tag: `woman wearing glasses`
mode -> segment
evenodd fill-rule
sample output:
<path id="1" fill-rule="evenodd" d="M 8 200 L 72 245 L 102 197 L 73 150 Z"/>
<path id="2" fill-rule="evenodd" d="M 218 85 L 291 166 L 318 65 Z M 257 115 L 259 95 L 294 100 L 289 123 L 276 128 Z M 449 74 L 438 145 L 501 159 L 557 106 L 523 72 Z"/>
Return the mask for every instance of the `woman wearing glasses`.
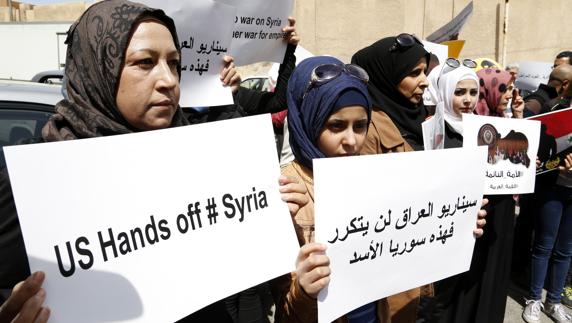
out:
<path id="1" fill-rule="evenodd" d="M 366 70 L 370 76 L 368 87 L 373 102 L 372 122 L 365 148 L 365 153 L 376 153 L 399 152 L 423 149 L 423 141 L 421 123 L 429 116 L 423 104 L 423 94 L 428 85 L 426 74 L 429 60 L 429 54 L 418 39 L 408 34 L 402 34 L 396 37 L 388 37 L 380 40 L 369 46 L 358 51 L 352 58 L 352 63 L 360 66 Z"/>
<path id="2" fill-rule="evenodd" d="M 358 51 L 352 58 L 352 63 L 363 67 L 371 78 L 367 87 L 373 103 L 372 120 L 369 127 L 366 142 L 362 150 L 362 154 L 372 154 L 402 152 L 417 150 L 423 150 L 422 122 L 429 116 L 423 104 L 423 94 L 428 85 L 426 74 L 430 55 L 424 48 L 422 44 L 415 36 L 407 34 L 401 34 L 396 37 L 390 37 L 384 38 Z M 421 289 L 417 288 L 388 297 L 392 322 L 415 322 Z M 423 288 L 423 294 L 431 294 L 430 288 Z"/>
<path id="3" fill-rule="evenodd" d="M 312 57 L 301 62 L 294 71 L 289 82 L 287 95 L 290 142 L 295 159 L 281 170 L 284 175 L 297 178 L 306 185 L 309 203 L 299 209 L 293 220 L 301 247 L 296 263 L 296 272 L 278 278 L 273 281 L 273 289 L 276 305 L 275 322 L 317 322 L 317 294 L 329 283 L 329 258 L 324 254 L 325 246 L 314 242 L 314 208 L 313 173 L 312 158 L 319 158 L 358 155 L 365 141 L 371 114 L 371 106 L 366 84 L 368 78 L 367 73 L 357 66 L 344 65 L 334 57 Z M 350 322 L 388 322 L 386 300 L 380 300 L 363 306 L 347 314 L 339 321 Z"/>
<path id="4" fill-rule="evenodd" d="M 363 67 L 371 78 L 367 88 L 372 98 L 373 107 L 372 118 L 362 153 L 371 154 L 404 152 L 416 150 L 423 150 L 422 122 L 429 116 L 423 102 L 423 94 L 428 85 L 427 70 L 430 57 L 420 41 L 415 36 L 408 34 L 401 34 L 395 37 L 384 38 L 367 47 L 360 50 L 352 57 L 352 63 Z M 388 297 L 392 322 L 415 322 L 416 318 L 420 295 L 432 295 L 432 285 L 421 287 Z M 477 222 L 476 237 L 482 235 L 486 212 L 481 209 Z"/>
<path id="5" fill-rule="evenodd" d="M 479 80 L 474 70 L 476 63 L 467 59 L 460 61 L 454 58 L 448 58 L 444 64 L 436 67 L 439 71 L 433 84 L 437 103 L 436 113 L 442 114 L 444 121 L 444 148 L 452 148 L 463 147 L 463 133 L 462 114 L 473 114 L 479 95 Z M 477 294 L 479 278 L 482 272 L 482 267 L 478 268 L 473 264 L 468 272 L 455 275 L 434 283 L 435 293 L 434 299 L 430 299 L 420 308 L 420 317 L 423 317 L 423 322 L 471 322 L 476 315 L 476 310 L 479 304 Z M 476 247 L 472 260 L 478 262 L 475 257 L 483 258 Z"/>
<path id="6" fill-rule="evenodd" d="M 477 66 L 474 61 L 466 59 L 461 62 L 454 58 L 448 58 L 442 68 L 437 81 L 437 90 L 440 108 L 436 110 L 442 112 L 445 123 L 445 127 L 444 148 L 453 148 L 462 147 L 463 139 L 462 114 L 473 114 L 479 97 L 479 80 L 473 69 Z"/>

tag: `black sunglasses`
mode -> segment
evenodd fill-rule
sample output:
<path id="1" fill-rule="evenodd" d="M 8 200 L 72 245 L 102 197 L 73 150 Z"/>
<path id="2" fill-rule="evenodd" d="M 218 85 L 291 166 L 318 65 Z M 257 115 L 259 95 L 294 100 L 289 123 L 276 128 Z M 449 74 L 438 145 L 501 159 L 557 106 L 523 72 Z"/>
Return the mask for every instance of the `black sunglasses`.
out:
<path id="1" fill-rule="evenodd" d="M 304 93 L 303 99 L 311 89 L 325 84 L 338 77 L 343 73 L 345 73 L 362 81 L 366 84 L 369 80 L 369 77 L 366 71 L 362 68 L 356 65 L 352 64 L 338 65 L 340 64 L 325 64 L 315 67 L 312 71 L 311 78 L 309 83 Z"/>
<path id="2" fill-rule="evenodd" d="M 406 33 L 403 33 L 396 36 L 394 44 L 390 47 L 389 51 L 392 52 L 398 49 L 407 48 L 408 48 L 416 44 L 424 45 L 422 43 L 415 35 Z"/>

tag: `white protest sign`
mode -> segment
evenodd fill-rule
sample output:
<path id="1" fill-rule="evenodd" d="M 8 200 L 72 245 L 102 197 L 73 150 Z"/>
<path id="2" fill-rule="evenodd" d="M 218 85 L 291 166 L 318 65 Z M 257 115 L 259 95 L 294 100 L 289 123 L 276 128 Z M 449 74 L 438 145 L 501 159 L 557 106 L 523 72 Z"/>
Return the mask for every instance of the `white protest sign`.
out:
<path id="1" fill-rule="evenodd" d="M 232 40 L 230 52 L 235 59 L 235 63 L 240 66 L 263 61 L 282 63 L 284 56 L 287 44 L 284 40 L 284 35 L 282 28 L 288 26 L 288 17 L 292 11 L 293 7 L 293 0 L 213 0 L 235 6 L 237 9 L 237 13 L 233 20 L 235 23 L 232 35 Z"/>
<path id="2" fill-rule="evenodd" d="M 428 52 L 433 54 L 438 58 L 439 62 L 439 64 L 445 64 L 446 59 L 449 57 L 448 52 L 448 46 L 435 43 L 424 40 L 422 41 L 423 45 Z"/>
<path id="3" fill-rule="evenodd" d="M 318 299 L 318 322 L 329 322 L 364 304 L 468 270 L 470 264 L 474 242 L 473 230 L 476 226 L 477 213 L 482 200 L 485 147 L 468 149 L 451 149 L 383 155 L 373 155 L 343 158 L 314 159 L 315 201 L 315 229 L 316 241 L 327 245 L 326 253 L 330 259 L 331 277 L 329 285 L 320 292 Z"/>
<path id="4" fill-rule="evenodd" d="M 278 189 L 279 170 L 269 114 L 253 117 L 133 134 L 51 143 L 5 147 L 8 169 L 31 269 L 46 271 L 47 306 L 52 309 L 50 322 L 173 322 L 215 301 L 293 270 L 299 247 L 287 206 L 281 199 Z"/>
<path id="5" fill-rule="evenodd" d="M 535 163 L 538 150 L 540 133 L 540 122 L 529 120 L 463 114 L 463 147 L 488 146 L 488 152 L 486 158 L 487 164 L 485 186 L 485 194 L 495 195 L 504 194 L 522 194 L 534 192 L 536 169 Z"/>
<path id="6" fill-rule="evenodd" d="M 552 71 L 552 67 L 553 63 L 551 62 L 525 61 L 523 62 L 519 62 L 519 70 L 518 77 L 515 82 L 515 86 L 520 89 L 531 91 L 535 91 L 541 83 L 548 84 L 549 76 Z"/>
<path id="7" fill-rule="evenodd" d="M 210 0 L 177 1 L 173 0 L 141 0 L 140 2 L 148 6 L 161 9 L 174 20 L 181 48 L 182 61 L 181 63 L 182 69 L 180 107 L 220 106 L 219 105 L 233 104 L 233 99 L 230 87 L 224 87 L 220 79 L 220 73 L 224 66 L 222 59 L 228 52 L 231 42 L 233 23 L 237 8 L 228 5 Z"/>

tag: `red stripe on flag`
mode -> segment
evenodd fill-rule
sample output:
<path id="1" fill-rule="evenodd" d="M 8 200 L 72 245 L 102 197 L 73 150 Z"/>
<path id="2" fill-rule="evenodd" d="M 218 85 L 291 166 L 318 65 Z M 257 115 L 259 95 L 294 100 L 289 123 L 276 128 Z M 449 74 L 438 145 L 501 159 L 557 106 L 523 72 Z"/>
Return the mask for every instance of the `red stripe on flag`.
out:
<path id="1" fill-rule="evenodd" d="M 572 133 L 572 108 L 569 108 L 561 110 L 528 118 L 528 119 L 533 120 L 539 120 L 543 124 L 547 126 L 547 134 L 554 136 L 556 138 L 566 136 Z"/>

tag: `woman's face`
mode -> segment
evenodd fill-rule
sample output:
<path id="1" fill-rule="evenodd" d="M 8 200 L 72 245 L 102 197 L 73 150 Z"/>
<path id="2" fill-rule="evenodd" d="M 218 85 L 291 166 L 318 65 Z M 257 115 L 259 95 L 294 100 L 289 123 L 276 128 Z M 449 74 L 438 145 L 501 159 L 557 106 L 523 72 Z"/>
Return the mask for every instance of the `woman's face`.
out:
<path id="1" fill-rule="evenodd" d="M 349 106 L 341 109 L 330 115 L 323 127 L 318 138 L 317 146 L 326 157 L 336 157 L 343 156 L 358 155 L 365 141 L 368 125 L 368 121 L 366 109 L 361 106 Z"/>
<path id="2" fill-rule="evenodd" d="M 476 81 L 470 79 L 466 79 L 458 82 L 453 95 L 452 106 L 455 113 L 458 117 L 461 117 L 461 113 L 472 113 L 476 105 L 479 93 L 478 88 Z"/>
<path id="3" fill-rule="evenodd" d="M 511 81 L 507 84 L 505 92 L 503 92 L 498 105 L 496 111 L 498 114 L 502 114 L 507 109 L 508 103 L 509 100 L 512 99 L 512 93 L 514 89 L 514 83 L 515 82 Z"/>
<path id="4" fill-rule="evenodd" d="M 180 56 L 176 49 L 172 36 L 167 27 L 155 20 L 147 20 L 139 23 L 135 30 L 127 48 L 125 63 L 120 78 L 116 101 L 119 110 L 128 123 L 135 128 L 141 130 L 147 130 L 160 129 L 169 127 L 178 105 L 180 95 L 179 80 L 177 69 L 180 62 Z"/>
<path id="5" fill-rule="evenodd" d="M 428 87 L 428 83 L 425 71 L 427 67 L 426 59 L 424 57 L 419 60 L 415 66 L 407 76 L 399 83 L 397 88 L 400 93 L 408 100 L 415 105 L 421 103 L 424 90 Z"/>

